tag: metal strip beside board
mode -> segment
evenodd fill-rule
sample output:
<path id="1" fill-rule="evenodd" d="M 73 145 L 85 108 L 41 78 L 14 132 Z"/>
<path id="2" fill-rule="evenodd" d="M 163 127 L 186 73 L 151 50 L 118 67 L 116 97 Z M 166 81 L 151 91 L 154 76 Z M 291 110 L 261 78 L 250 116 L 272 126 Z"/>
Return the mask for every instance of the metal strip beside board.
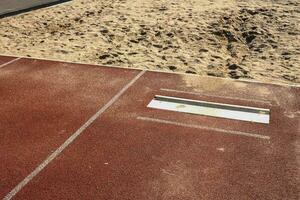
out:
<path id="1" fill-rule="evenodd" d="M 149 103 L 147 107 L 165 110 L 194 114 L 210 116 L 237 120 L 254 122 L 261 123 L 269 124 L 270 118 L 270 110 L 268 109 L 251 107 L 235 105 L 210 102 L 187 99 L 157 95 L 156 95 L 153 100 Z"/>

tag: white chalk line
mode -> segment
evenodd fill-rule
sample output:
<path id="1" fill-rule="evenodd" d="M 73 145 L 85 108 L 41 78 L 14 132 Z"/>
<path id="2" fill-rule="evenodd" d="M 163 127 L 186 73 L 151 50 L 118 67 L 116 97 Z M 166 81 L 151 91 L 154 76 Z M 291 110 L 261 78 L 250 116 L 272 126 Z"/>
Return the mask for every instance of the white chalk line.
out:
<path id="1" fill-rule="evenodd" d="M 84 130 L 88 127 L 104 112 L 115 102 L 119 99 L 122 94 L 126 92 L 128 88 L 132 86 L 141 76 L 143 76 L 146 71 L 142 71 L 136 76 L 126 85 L 105 105 L 99 110 L 73 134 L 57 149 L 51 154 L 33 171 L 23 180 L 4 197 L 3 200 L 9 200 L 11 199 L 25 186 L 36 176 L 52 161 L 58 156 L 62 153 L 62 151 L 70 145 Z"/>
<path id="2" fill-rule="evenodd" d="M 20 58 L 16 58 L 12 60 L 1 65 L 0 64 L 0 68 L 2 68 L 18 60 L 22 58 L 23 57 L 18 57 Z"/>
<path id="3" fill-rule="evenodd" d="M 263 135 L 254 133 L 250 133 L 238 131 L 228 130 L 217 128 L 202 126 L 193 124 L 189 124 L 177 122 L 162 119 L 146 117 L 138 116 L 137 119 L 140 120 L 153 122 L 166 124 L 180 126 L 184 127 L 200 129 L 205 130 L 209 130 L 218 132 L 225 133 L 233 135 L 239 135 L 244 136 L 257 138 L 261 139 L 270 140 L 270 137 L 268 136 Z"/>
<path id="4" fill-rule="evenodd" d="M 272 105 L 272 103 L 268 101 L 255 99 L 250 99 L 235 97 L 222 96 L 216 95 L 212 95 L 204 94 L 197 92 L 193 92 L 178 90 L 163 88 L 162 88 L 159 90 L 163 91 L 179 93 L 188 94 L 196 95 L 201 96 L 214 97 L 228 99 L 244 101 L 252 102 L 256 102 L 265 104 Z"/>

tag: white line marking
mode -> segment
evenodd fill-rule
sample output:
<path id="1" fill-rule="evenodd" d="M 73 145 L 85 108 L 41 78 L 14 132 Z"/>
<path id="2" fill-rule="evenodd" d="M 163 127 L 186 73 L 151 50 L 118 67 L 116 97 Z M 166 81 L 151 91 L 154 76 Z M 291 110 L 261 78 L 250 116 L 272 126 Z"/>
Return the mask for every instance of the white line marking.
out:
<path id="1" fill-rule="evenodd" d="M 23 57 L 18 57 L 20 58 L 16 58 L 8 62 L 1 65 L 0 64 L 0 68 L 4 67 L 22 58 Z"/>
<path id="2" fill-rule="evenodd" d="M 13 189 L 5 196 L 3 200 L 9 200 L 11 199 L 25 186 L 36 176 L 53 160 L 62 153 L 62 151 L 66 148 L 90 125 L 104 112 L 115 102 L 118 100 L 121 95 L 125 93 L 127 89 L 135 83 L 146 71 L 141 71 L 141 72 L 119 91 L 110 101 L 99 110 L 72 135 L 57 149 L 49 156 L 33 171 L 22 181 Z"/>
<path id="3" fill-rule="evenodd" d="M 162 88 L 159 90 L 163 91 L 172 92 L 178 93 L 191 94 L 199 96 L 215 97 L 220 98 L 229 99 L 245 101 L 252 102 L 257 102 L 265 104 L 272 105 L 272 103 L 268 101 L 263 100 L 251 99 L 242 98 L 234 97 L 223 96 L 215 95 L 210 95 L 204 94 L 197 92 L 191 92 L 178 90 Z"/>
<path id="4" fill-rule="evenodd" d="M 137 117 L 138 120 L 142 120 L 147 121 L 160 123 L 173 125 L 185 127 L 192 128 L 207 130 L 210 130 L 223 133 L 228 133 L 228 134 L 245 136 L 249 137 L 253 137 L 263 139 L 270 140 L 270 137 L 268 136 L 257 134 L 244 132 L 238 131 L 228 130 L 217 128 L 215 128 L 203 126 L 191 124 L 189 124 L 177 122 L 161 119 L 145 117 L 138 116 L 140 117 Z"/>

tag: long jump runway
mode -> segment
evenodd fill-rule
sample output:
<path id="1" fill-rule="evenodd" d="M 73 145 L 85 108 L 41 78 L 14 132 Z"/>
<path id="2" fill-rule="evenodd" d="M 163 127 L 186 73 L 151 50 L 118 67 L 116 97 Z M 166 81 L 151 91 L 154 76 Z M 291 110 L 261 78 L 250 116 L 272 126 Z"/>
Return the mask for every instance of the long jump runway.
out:
<path id="1" fill-rule="evenodd" d="M 23 58 L 0 56 L 0 199 L 68 199 L 141 200 L 258 199 L 300 199 L 300 168 L 300 87 L 240 81 L 190 75 L 175 74 L 89 65 Z"/>
<path id="2" fill-rule="evenodd" d="M 71 0 L 0 0 L 0 18 L 13 15 L 18 14 L 36 9 L 54 5 L 66 2 Z"/>

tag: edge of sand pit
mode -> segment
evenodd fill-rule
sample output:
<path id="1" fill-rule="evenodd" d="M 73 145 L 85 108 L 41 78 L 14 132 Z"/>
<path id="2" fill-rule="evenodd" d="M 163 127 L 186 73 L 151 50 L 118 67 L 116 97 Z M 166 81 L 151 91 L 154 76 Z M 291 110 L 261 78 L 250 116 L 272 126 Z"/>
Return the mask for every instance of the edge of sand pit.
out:
<path id="1" fill-rule="evenodd" d="M 266 81 L 266 82 L 244 79 L 234 79 L 222 77 L 217 77 L 205 75 L 193 74 L 186 73 L 180 72 L 175 72 L 165 71 L 161 70 L 147 69 L 132 67 L 126 67 L 111 65 L 106 65 L 87 63 L 67 61 L 58 59 L 52 59 L 37 57 L 30 57 L 18 55 L 4 54 L 0 53 L 0 56 L 7 56 L 24 58 L 29 59 L 44 60 L 48 61 L 52 61 L 68 63 L 73 64 L 88 65 L 92 65 L 102 67 L 107 67 L 124 69 L 143 70 L 151 72 L 157 72 L 162 73 L 175 74 L 191 76 L 203 77 L 215 79 L 230 80 L 237 82 L 241 82 L 261 84 L 266 84 L 278 86 L 291 87 L 300 88 L 300 84 L 295 84 L 275 83 Z"/>

